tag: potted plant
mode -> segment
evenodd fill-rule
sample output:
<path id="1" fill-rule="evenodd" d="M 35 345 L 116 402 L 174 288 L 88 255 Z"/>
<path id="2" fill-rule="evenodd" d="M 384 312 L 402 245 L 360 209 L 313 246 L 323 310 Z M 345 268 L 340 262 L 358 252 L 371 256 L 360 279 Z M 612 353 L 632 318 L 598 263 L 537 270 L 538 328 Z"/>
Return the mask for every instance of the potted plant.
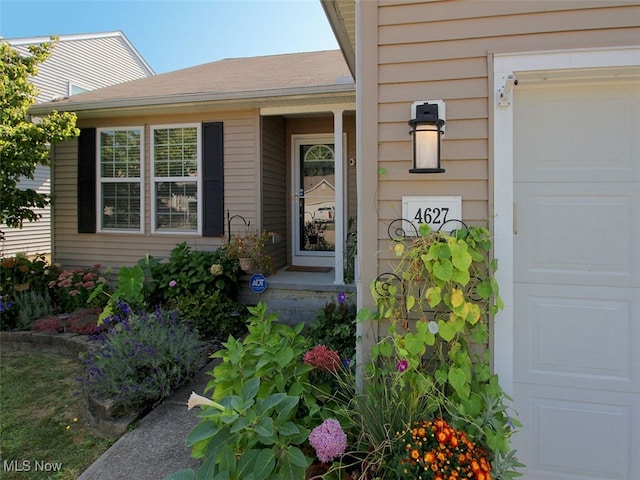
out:
<path id="1" fill-rule="evenodd" d="M 239 261 L 241 269 L 248 273 L 260 273 L 267 275 L 274 273 L 274 266 L 272 257 L 266 252 L 266 245 L 273 241 L 274 233 L 266 231 L 249 231 L 243 235 L 233 235 L 227 245 L 224 247 L 228 255 L 235 258 Z"/>

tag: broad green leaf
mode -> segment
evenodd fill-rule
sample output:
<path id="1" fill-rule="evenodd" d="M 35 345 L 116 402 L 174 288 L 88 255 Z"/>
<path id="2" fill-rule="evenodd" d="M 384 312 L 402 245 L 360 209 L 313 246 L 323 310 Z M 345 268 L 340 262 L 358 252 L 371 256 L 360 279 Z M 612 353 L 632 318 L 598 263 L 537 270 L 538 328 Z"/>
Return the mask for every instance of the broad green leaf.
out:
<path id="1" fill-rule="evenodd" d="M 433 273 L 435 277 L 443 281 L 450 281 L 453 271 L 453 266 L 450 260 L 445 258 L 438 261 L 436 261 L 433 266 Z"/>
<path id="2" fill-rule="evenodd" d="M 311 463 L 311 462 L 298 447 L 289 447 L 287 451 L 287 455 L 293 465 L 300 467 L 307 468 Z"/>
<path id="3" fill-rule="evenodd" d="M 490 282 L 485 279 L 484 279 L 477 285 L 475 289 L 478 295 L 482 298 L 486 300 L 487 299 L 491 296 L 493 290 Z"/>
<path id="4" fill-rule="evenodd" d="M 291 362 L 295 355 L 291 347 L 286 347 L 278 351 L 276 358 L 276 360 L 280 367 L 285 367 Z"/>
<path id="5" fill-rule="evenodd" d="M 456 326 L 451 322 L 447 322 L 442 320 L 438 320 L 438 325 L 439 329 L 438 334 L 444 341 L 450 342 L 455 336 L 457 332 Z"/>
<path id="6" fill-rule="evenodd" d="M 231 472 L 236 470 L 236 457 L 233 448 L 228 444 L 221 449 L 216 458 L 220 472 Z"/>
<path id="7" fill-rule="evenodd" d="M 247 400 L 255 398 L 260 386 L 260 378 L 252 378 L 245 382 L 243 386 L 242 393 L 242 397 Z"/>
<path id="8" fill-rule="evenodd" d="M 258 425 L 256 425 L 254 429 L 256 433 L 262 437 L 265 437 L 265 439 L 273 437 L 274 433 L 273 425 L 274 423 L 272 417 L 263 417 Z"/>
<path id="9" fill-rule="evenodd" d="M 299 403 L 299 397 L 290 396 L 286 396 L 286 398 L 276 406 L 276 411 L 279 417 L 286 418 L 294 407 Z"/>
<path id="10" fill-rule="evenodd" d="M 246 417 L 239 417 L 233 424 L 231 427 L 230 431 L 232 434 L 236 433 L 245 428 L 251 423 Z"/>
<path id="11" fill-rule="evenodd" d="M 142 291 L 144 283 L 144 271 L 141 266 L 135 265 L 132 267 L 128 267 L 124 266 L 120 268 L 118 279 L 118 284 L 117 289 L 120 294 L 120 297 L 127 301 L 131 301 L 136 300 Z"/>
<path id="12" fill-rule="evenodd" d="M 472 257 L 468 252 L 466 243 L 462 240 L 455 241 L 454 239 L 449 240 L 449 245 L 451 252 L 451 257 L 453 265 L 458 269 L 462 271 L 468 271 L 470 266 L 472 262 Z"/>
<path id="13" fill-rule="evenodd" d="M 192 469 L 184 469 L 173 473 L 167 476 L 164 480 L 194 480 L 196 476 L 196 472 Z"/>
<path id="14" fill-rule="evenodd" d="M 413 295 L 408 295 L 406 299 L 406 307 L 408 311 L 412 310 L 412 309 L 415 304 L 416 299 L 415 298 Z"/>
<path id="15" fill-rule="evenodd" d="M 462 368 L 451 366 L 448 373 L 448 380 L 450 384 L 458 394 L 462 398 L 468 398 L 470 393 L 470 387 L 467 381 L 467 376 L 465 372 Z"/>
<path id="16" fill-rule="evenodd" d="M 283 436 L 287 436 L 296 435 L 300 433 L 300 430 L 296 424 L 292 422 L 288 421 L 283 424 L 278 426 L 277 430 L 279 435 Z"/>
<path id="17" fill-rule="evenodd" d="M 209 439 L 215 435 L 219 432 L 220 428 L 215 425 L 213 421 L 203 421 L 196 425 L 192 430 L 187 437 L 186 444 L 189 448 L 197 442 L 203 440 Z"/>
<path id="18" fill-rule="evenodd" d="M 262 480 L 266 479 L 270 476 L 274 469 L 276 465 L 276 456 L 275 452 L 271 449 L 261 449 L 257 455 L 255 460 L 253 472 L 256 480 Z"/>
<path id="19" fill-rule="evenodd" d="M 470 275 L 468 271 L 464 270 L 453 269 L 451 280 L 463 286 L 465 286 L 469 283 L 470 279 Z"/>
<path id="20" fill-rule="evenodd" d="M 405 347 L 407 352 L 412 355 L 416 355 L 421 356 L 425 353 L 426 349 L 423 340 L 410 332 L 405 335 Z"/>

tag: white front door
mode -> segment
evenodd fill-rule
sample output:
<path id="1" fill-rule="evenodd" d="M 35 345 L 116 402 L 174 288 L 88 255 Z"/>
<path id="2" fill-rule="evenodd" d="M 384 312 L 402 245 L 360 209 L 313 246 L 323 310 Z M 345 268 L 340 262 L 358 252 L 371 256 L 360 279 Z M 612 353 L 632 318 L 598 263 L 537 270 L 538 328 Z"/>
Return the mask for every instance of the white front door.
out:
<path id="1" fill-rule="evenodd" d="M 293 265 L 334 267 L 336 223 L 336 179 L 335 156 L 334 134 L 326 135 L 297 135 L 292 138 L 293 148 L 293 203 L 292 207 L 293 243 Z"/>
<path id="2" fill-rule="evenodd" d="M 525 479 L 639 479 L 640 433 L 640 76 L 620 75 L 591 75 L 586 79 L 550 75 L 521 81 L 514 91 L 513 123 L 514 133 L 513 185 L 514 215 L 513 260 L 513 403 L 525 428 L 513 439 L 520 460 L 527 465 Z"/>

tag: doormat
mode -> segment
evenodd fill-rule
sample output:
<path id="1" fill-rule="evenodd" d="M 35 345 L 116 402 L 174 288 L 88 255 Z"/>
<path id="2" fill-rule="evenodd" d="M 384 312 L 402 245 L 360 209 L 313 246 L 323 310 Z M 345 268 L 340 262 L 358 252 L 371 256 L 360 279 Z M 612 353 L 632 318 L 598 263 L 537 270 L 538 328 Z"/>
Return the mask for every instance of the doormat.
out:
<path id="1" fill-rule="evenodd" d="M 293 265 L 286 268 L 287 271 L 300 272 L 324 273 L 330 272 L 332 269 L 332 267 L 312 266 L 299 266 Z"/>

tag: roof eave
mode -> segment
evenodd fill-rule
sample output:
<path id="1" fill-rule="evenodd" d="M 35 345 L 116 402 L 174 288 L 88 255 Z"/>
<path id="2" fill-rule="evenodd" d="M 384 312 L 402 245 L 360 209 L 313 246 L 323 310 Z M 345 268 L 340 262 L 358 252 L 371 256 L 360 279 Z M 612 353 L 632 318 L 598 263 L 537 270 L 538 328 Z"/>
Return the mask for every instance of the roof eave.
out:
<path id="1" fill-rule="evenodd" d="M 153 110 L 191 106 L 216 105 L 232 106 L 252 102 L 258 107 L 263 103 L 277 99 L 287 99 L 292 101 L 315 96 L 321 97 L 346 95 L 355 93 L 355 87 L 354 83 L 325 86 L 316 86 L 280 89 L 258 90 L 239 92 L 212 92 L 120 99 L 103 100 L 80 102 L 52 102 L 33 105 L 28 112 L 34 116 L 45 115 L 54 111 L 63 112 L 61 111 L 75 112 L 79 114 L 90 114 L 81 116 L 102 116 L 106 114 L 115 115 L 136 111 Z"/>
<path id="2" fill-rule="evenodd" d="M 355 15 L 355 0 L 319 0 L 327 18 L 353 77 L 355 78 L 356 66 L 356 56 L 355 52 L 356 48 Z"/>

